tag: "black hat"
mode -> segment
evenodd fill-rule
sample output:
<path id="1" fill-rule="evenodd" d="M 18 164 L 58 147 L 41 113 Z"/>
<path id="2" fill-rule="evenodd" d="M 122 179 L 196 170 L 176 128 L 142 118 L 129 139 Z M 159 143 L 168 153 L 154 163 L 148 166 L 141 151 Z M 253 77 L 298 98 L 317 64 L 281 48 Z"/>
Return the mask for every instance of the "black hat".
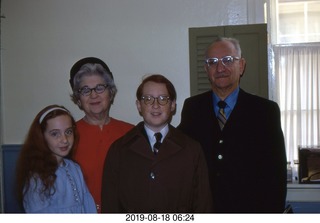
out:
<path id="1" fill-rule="evenodd" d="M 69 82 L 71 86 L 72 90 L 74 85 L 73 80 L 76 74 L 84 64 L 90 63 L 93 64 L 99 64 L 110 74 L 112 79 L 113 79 L 113 77 L 112 73 L 106 63 L 101 60 L 101 59 L 93 57 L 88 57 L 81 59 L 75 63 L 72 67 L 70 71 L 70 78 Z"/>

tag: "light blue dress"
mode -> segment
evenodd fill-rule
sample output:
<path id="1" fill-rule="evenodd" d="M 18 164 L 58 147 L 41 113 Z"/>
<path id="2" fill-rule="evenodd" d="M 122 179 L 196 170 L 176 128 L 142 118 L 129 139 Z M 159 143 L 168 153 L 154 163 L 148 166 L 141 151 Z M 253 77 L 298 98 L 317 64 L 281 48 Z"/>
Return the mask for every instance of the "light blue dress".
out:
<path id="1" fill-rule="evenodd" d="M 23 203 L 26 213 L 97 213 L 96 206 L 92 196 L 90 193 L 84 180 L 82 172 L 79 165 L 72 161 L 64 158 L 64 164 L 58 167 L 56 174 L 57 177 L 54 185 L 55 189 L 55 193 L 51 195 L 40 193 L 40 191 L 43 185 L 41 180 L 39 178 L 35 177 L 30 180 L 30 186 L 28 192 L 25 194 Z"/>

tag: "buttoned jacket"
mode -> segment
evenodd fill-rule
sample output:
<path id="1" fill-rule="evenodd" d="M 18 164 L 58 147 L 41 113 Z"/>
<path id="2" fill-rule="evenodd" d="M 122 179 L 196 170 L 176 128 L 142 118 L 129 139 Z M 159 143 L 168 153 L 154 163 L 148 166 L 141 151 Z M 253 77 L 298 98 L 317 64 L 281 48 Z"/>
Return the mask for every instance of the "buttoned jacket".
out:
<path id="1" fill-rule="evenodd" d="M 284 210 L 286 195 L 286 154 L 283 135 L 281 128 L 280 115 L 280 111 L 278 106 L 275 102 L 247 93 L 240 89 L 236 104 L 222 131 L 220 129 L 213 107 L 212 90 L 189 98 L 185 100 L 181 115 L 181 122 L 178 127 L 180 129 L 188 135 L 201 143 L 208 164 L 210 180 L 215 211 L 225 213 L 230 213 L 281 212 Z"/>
<path id="2" fill-rule="evenodd" d="M 156 155 L 152 152 L 151 147 L 146 135 L 143 122 L 141 122 L 125 135 L 112 144 L 105 161 L 102 188 L 102 212 L 121 213 L 148 213 L 152 212 L 161 213 L 197 212 L 198 213 L 211 212 L 212 208 L 211 191 L 210 190 L 206 162 L 200 144 L 194 140 L 188 137 L 180 131 L 169 125 L 169 131 L 163 141 L 158 154 Z"/>

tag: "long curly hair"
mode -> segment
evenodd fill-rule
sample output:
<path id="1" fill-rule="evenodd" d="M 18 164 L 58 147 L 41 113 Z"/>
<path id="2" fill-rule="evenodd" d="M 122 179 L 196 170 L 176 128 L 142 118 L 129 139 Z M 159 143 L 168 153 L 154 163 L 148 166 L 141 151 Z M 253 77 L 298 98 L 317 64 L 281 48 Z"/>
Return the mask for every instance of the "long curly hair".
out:
<path id="1" fill-rule="evenodd" d="M 64 158 L 72 159 L 76 147 L 79 139 L 79 135 L 76 129 L 76 124 L 74 119 L 70 113 L 65 107 L 57 105 L 50 105 L 41 110 L 36 116 L 31 125 L 19 155 L 16 168 L 16 187 L 18 202 L 23 210 L 23 199 L 25 194 L 30 188 L 30 181 L 36 176 L 42 181 L 43 185 L 41 192 L 46 195 L 55 191 L 54 184 L 56 179 L 56 175 L 55 173 L 58 167 L 58 163 L 56 158 L 51 151 L 45 139 L 44 134 L 47 127 L 47 121 L 58 116 L 67 115 L 71 118 L 74 135 L 74 143 L 69 154 Z"/>

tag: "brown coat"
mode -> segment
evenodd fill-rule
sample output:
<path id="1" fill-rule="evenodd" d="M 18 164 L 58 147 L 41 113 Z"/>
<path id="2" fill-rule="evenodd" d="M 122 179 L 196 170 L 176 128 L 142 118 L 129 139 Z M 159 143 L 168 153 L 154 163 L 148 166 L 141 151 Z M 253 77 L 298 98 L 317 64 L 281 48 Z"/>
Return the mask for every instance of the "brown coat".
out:
<path id="1" fill-rule="evenodd" d="M 158 154 L 154 155 L 152 151 L 144 129 L 144 125 L 142 121 L 125 135 L 112 144 L 105 161 L 102 183 L 102 212 L 117 213 L 178 213 L 185 212 L 192 213 L 194 212 L 199 213 L 212 212 L 212 205 L 211 194 L 209 186 L 207 166 L 200 144 L 170 125 L 168 134 L 164 139 Z"/>

